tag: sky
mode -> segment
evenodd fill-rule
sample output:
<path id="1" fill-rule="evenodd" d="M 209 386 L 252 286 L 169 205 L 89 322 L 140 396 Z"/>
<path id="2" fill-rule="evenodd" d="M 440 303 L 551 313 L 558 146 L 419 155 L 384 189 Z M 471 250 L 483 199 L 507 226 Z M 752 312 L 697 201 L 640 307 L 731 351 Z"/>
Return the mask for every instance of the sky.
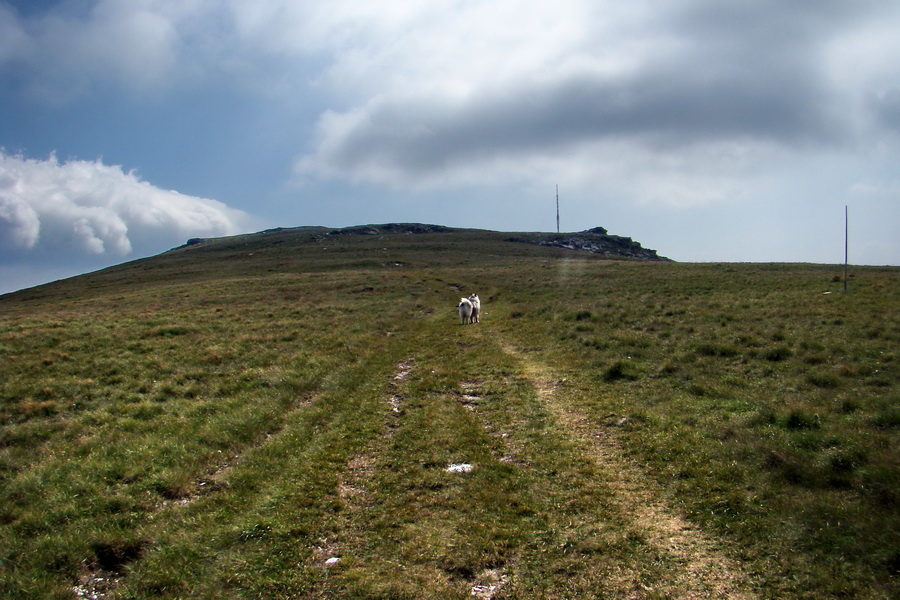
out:
<path id="1" fill-rule="evenodd" d="M 572 232 L 602 226 L 680 262 L 805 262 L 843 264 L 846 206 L 849 214 L 849 259 L 852 264 L 900 265 L 900 4 L 895 0 L 628 0 L 0 0 L 0 294 L 162 252 L 195 237 L 225 236 L 277 227 L 413 222 L 504 231 L 555 231 L 558 185 L 561 231 Z"/>

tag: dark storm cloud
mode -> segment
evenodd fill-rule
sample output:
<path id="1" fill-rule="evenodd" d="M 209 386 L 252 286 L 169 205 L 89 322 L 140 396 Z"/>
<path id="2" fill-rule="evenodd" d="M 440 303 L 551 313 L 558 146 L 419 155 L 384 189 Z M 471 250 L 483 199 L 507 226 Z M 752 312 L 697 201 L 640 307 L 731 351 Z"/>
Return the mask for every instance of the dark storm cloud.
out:
<path id="1" fill-rule="evenodd" d="M 330 115 L 321 122 L 322 141 L 316 159 L 327 170 L 350 173 L 360 168 L 404 172 L 412 178 L 500 155 L 524 155 L 610 139 L 632 139 L 650 147 L 670 148 L 727 140 L 747 140 L 791 147 L 838 145 L 852 136 L 852 116 L 843 105 L 844 93 L 832 78 L 823 59 L 827 43 L 865 17 L 871 4 L 784 2 L 727 3 L 695 2 L 680 4 L 681 10 L 649 20 L 645 34 L 666 41 L 667 51 L 650 55 L 629 71 L 612 74 L 590 70 L 521 80 L 503 87 L 482 85 L 461 102 L 426 95 L 389 94 L 352 112 Z M 573 51 L 598 54 L 611 51 L 602 39 L 585 42 Z M 896 98 L 886 94 L 878 103 L 877 111 L 891 122 Z"/>
<path id="2" fill-rule="evenodd" d="M 644 77 L 634 81 L 613 82 L 576 77 L 550 88 L 544 86 L 516 89 L 494 98 L 477 98 L 463 106 L 441 107 L 416 103 L 382 105 L 366 113 L 366 120 L 343 138 L 331 158 L 348 168 L 369 161 L 399 164 L 414 171 L 435 169 L 499 153 L 528 153 L 605 138 L 638 137 L 653 145 L 686 145 L 724 138 L 768 139 L 780 143 L 826 142 L 838 135 L 840 126 L 830 119 L 829 107 L 808 102 L 813 95 L 822 96 L 814 82 L 792 82 L 791 87 L 762 87 L 758 81 L 693 81 L 690 74 L 674 77 L 666 75 Z"/>

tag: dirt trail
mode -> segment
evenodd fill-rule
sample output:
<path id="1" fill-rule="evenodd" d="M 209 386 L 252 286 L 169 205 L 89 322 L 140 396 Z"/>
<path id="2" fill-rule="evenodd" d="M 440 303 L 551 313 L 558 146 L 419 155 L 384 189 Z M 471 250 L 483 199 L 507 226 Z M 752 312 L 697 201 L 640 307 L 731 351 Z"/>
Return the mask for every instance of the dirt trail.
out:
<path id="1" fill-rule="evenodd" d="M 549 368 L 509 345 L 503 349 L 520 361 L 527 377 L 533 382 L 540 399 L 549 410 L 584 446 L 604 476 L 609 488 L 615 492 L 614 502 L 623 515 L 630 515 L 633 526 L 660 554 L 667 557 L 673 577 L 652 589 L 646 589 L 647 595 L 681 598 L 721 598 L 750 600 L 755 598 L 749 579 L 735 560 L 727 555 L 721 542 L 698 529 L 667 504 L 657 484 L 649 480 L 638 465 L 625 456 L 616 437 L 564 402 Z M 627 598 L 634 592 L 630 589 L 623 592 Z"/>

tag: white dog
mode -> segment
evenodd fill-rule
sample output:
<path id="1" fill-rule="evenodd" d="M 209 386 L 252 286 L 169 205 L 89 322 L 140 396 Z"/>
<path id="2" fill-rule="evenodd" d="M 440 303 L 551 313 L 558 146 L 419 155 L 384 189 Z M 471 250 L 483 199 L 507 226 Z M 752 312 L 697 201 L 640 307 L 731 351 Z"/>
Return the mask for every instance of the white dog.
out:
<path id="1" fill-rule="evenodd" d="M 478 323 L 480 322 L 480 299 L 477 294 L 473 293 L 468 299 L 472 305 L 473 308 L 471 318 L 471 322 Z"/>
<path id="2" fill-rule="evenodd" d="M 461 324 L 466 324 L 471 322 L 474 307 L 470 300 L 465 298 L 461 298 L 458 307 L 461 320 Z"/>

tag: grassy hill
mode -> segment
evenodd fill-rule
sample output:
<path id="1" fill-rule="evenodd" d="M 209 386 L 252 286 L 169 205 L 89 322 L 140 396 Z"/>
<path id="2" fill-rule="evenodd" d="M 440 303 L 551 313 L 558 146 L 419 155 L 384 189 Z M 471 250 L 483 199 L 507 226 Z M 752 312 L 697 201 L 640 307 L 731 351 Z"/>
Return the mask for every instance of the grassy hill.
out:
<path id="1" fill-rule="evenodd" d="M 624 259 L 535 242 L 528 236 L 484 231 L 369 227 L 335 233 L 325 228 L 284 229 L 230 238 L 201 240 L 152 258 L 0 297 L 0 594 L 9 598 L 686 598 L 891 598 L 900 596 L 900 434 L 900 268 L 854 268 L 846 295 L 835 265 L 694 264 Z M 474 291 L 484 303 L 481 324 L 461 325 L 454 305 Z"/>

